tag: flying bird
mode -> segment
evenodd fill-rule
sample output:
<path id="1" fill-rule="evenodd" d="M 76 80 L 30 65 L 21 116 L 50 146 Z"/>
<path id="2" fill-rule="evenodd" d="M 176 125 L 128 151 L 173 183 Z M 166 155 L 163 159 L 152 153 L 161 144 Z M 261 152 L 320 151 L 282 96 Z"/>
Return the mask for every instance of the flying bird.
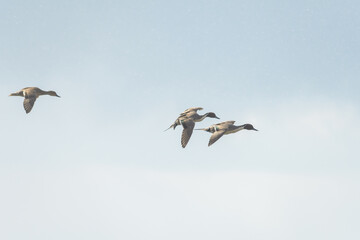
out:
<path id="1" fill-rule="evenodd" d="M 245 124 L 238 126 L 234 125 L 235 121 L 226 121 L 216 124 L 215 124 L 207 128 L 199 129 L 195 129 L 198 130 L 203 130 L 212 133 L 212 134 L 209 141 L 208 146 L 210 146 L 214 143 L 220 138 L 224 135 L 235 133 L 239 131 L 244 129 L 248 130 L 252 130 L 259 131 L 252 126 L 254 125 L 249 124 Z"/>
<path id="2" fill-rule="evenodd" d="M 216 114 L 212 112 L 208 112 L 202 115 L 198 115 L 197 111 L 202 110 L 204 109 L 200 107 L 195 107 L 193 108 L 186 109 L 183 113 L 182 112 L 179 116 L 171 126 L 167 129 L 165 131 L 171 128 L 175 129 L 178 125 L 182 125 L 183 126 L 183 130 L 181 138 L 181 144 L 183 148 L 185 148 L 193 132 L 194 127 L 196 122 L 199 122 L 205 119 L 207 117 L 220 119 L 216 116 Z"/>
<path id="3" fill-rule="evenodd" d="M 55 91 L 44 91 L 36 87 L 26 87 L 17 92 L 13 93 L 12 93 L 8 96 L 20 96 L 25 98 L 23 104 L 26 113 L 29 113 L 32 109 L 37 98 L 42 95 L 47 95 L 59 97 Z"/>

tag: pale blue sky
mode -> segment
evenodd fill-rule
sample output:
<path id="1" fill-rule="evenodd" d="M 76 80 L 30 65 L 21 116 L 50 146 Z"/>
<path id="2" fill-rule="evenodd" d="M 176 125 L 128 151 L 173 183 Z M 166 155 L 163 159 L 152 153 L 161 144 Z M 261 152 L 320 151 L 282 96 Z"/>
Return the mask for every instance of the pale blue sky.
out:
<path id="1" fill-rule="evenodd" d="M 34 1 L 2 1 L 0 9 L 0 97 L 1 117 L 0 190 L 3 196 L 0 200 L 0 237 L 6 239 L 285 239 L 359 239 L 360 201 L 359 153 L 360 129 L 359 67 L 360 45 L 360 4 L 356 1 Z M 197 106 L 204 107 L 202 112 L 213 111 L 223 120 L 236 120 L 238 124 L 252 123 L 260 132 L 246 131 L 224 137 L 209 148 L 207 144 L 210 134 L 196 131 L 185 150 L 180 145 L 181 130 L 163 132 L 184 109 Z M 40 97 L 30 114 L 25 115 L 21 98 L 7 96 L 27 86 L 37 86 L 45 90 L 55 90 L 62 98 Z M 197 125 L 206 127 L 218 121 L 207 119 Z"/>

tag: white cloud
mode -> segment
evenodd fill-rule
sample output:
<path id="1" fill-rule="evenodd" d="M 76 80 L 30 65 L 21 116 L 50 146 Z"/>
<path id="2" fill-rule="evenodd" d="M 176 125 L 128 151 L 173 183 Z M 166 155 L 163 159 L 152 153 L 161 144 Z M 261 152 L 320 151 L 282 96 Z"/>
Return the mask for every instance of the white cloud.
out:
<path id="1" fill-rule="evenodd" d="M 3 229 L 0 234 L 2 239 L 121 239 L 197 239 L 201 238 L 212 239 L 265 239 L 338 239 L 342 236 L 346 239 L 355 239 L 360 236 L 355 223 L 359 220 L 360 209 L 356 207 L 360 199 L 360 195 L 357 190 L 360 185 L 359 177 L 297 175 L 241 172 L 164 172 L 119 168 L 103 165 L 48 171 L 29 169 L 12 169 L 2 170 L 0 187 L 3 195 L 0 204 L 2 213 L 0 219 Z"/>

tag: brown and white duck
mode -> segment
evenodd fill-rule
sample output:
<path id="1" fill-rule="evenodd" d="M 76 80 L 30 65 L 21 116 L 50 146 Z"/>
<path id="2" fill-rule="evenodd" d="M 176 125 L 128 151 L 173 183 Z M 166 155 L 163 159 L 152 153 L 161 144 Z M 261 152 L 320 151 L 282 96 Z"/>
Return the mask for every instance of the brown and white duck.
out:
<path id="1" fill-rule="evenodd" d="M 23 104 L 26 113 L 29 113 L 32 109 L 37 98 L 42 95 L 47 95 L 59 97 L 55 91 L 46 91 L 39 89 L 41 88 L 33 87 L 26 87 L 17 92 L 13 93 L 12 93 L 8 96 L 20 96 L 25 98 Z"/>
<path id="2" fill-rule="evenodd" d="M 202 115 L 198 115 L 197 111 L 202 110 L 204 109 L 200 107 L 194 107 L 192 108 L 187 109 L 183 112 L 179 116 L 171 126 L 167 129 L 165 131 L 171 128 L 175 129 L 178 125 L 182 125 L 183 126 L 183 130 L 181 138 L 181 144 L 183 148 L 185 148 L 193 132 L 194 127 L 196 122 L 199 122 L 205 119 L 207 117 L 220 119 L 216 116 L 216 114 L 212 112 L 208 112 Z"/>
<path id="3" fill-rule="evenodd" d="M 207 128 L 199 129 L 195 129 L 198 130 L 203 130 L 212 133 L 212 134 L 209 141 L 208 146 L 210 146 L 214 143 L 220 138 L 224 135 L 235 133 L 239 131 L 244 129 L 248 130 L 252 130 L 259 131 L 253 127 L 254 126 L 250 124 L 246 124 L 240 125 L 238 126 L 234 125 L 235 121 L 227 121 L 221 123 L 215 124 Z"/>

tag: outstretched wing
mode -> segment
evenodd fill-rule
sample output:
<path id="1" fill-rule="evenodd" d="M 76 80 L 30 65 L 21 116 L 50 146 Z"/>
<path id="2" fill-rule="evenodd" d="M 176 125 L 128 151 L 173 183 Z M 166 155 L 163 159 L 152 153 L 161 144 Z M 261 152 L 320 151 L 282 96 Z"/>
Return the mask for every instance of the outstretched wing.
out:
<path id="1" fill-rule="evenodd" d="M 211 125 L 209 128 L 213 131 L 210 132 L 223 131 L 225 131 L 236 122 L 234 121 L 226 121 L 224 122 L 223 122 Z"/>
<path id="2" fill-rule="evenodd" d="M 182 113 L 181 113 L 179 117 L 189 117 L 191 115 L 196 114 L 198 110 L 202 110 L 204 108 L 198 107 L 195 107 L 187 109 Z"/>
<path id="3" fill-rule="evenodd" d="M 224 135 L 225 131 L 215 131 L 211 136 L 209 141 L 208 146 L 210 146 L 214 143 L 220 138 Z"/>
<path id="4" fill-rule="evenodd" d="M 222 126 L 226 127 L 234 124 L 236 122 L 234 121 L 224 121 L 226 122 L 222 122 L 214 125 L 220 126 Z"/>
<path id="5" fill-rule="evenodd" d="M 183 148 L 185 148 L 193 132 L 194 126 L 195 126 L 195 122 L 190 120 L 188 121 L 187 121 L 182 124 L 184 128 L 182 133 L 181 140 L 181 144 Z"/>
<path id="6" fill-rule="evenodd" d="M 184 111 L 184 113 L 191 112 L 191 111 L 195 111 L 195 112 L 199 110 L 203 110 L 203 108 L 201 107 L 192 107 L 194 108 L 189 108 Z"/>
<path id="7" fill-rule="evenodd" d="M 34 96 L 30 96 L 32 97 L 26 97 L 24 100 L 23 105 L 26 112 L 27 113 L 29 113 L 32 109 L 36 100 L 36 97 Z"/>

